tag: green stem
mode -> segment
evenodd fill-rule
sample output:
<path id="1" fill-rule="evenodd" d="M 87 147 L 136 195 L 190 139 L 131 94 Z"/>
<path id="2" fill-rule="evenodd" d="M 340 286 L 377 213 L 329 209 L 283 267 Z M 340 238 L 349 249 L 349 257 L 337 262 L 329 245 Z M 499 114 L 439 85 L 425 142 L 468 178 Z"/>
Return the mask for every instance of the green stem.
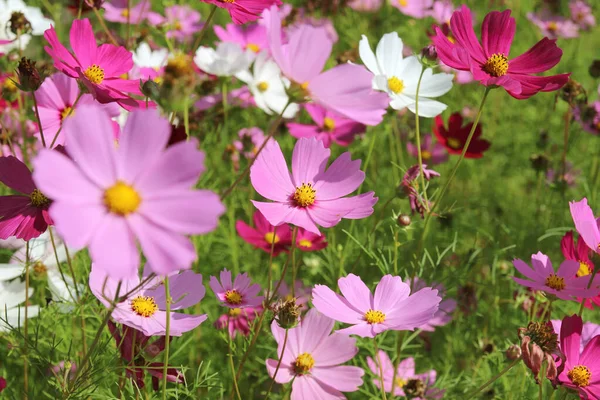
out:
<path id="1" fill-rule="evenodd" d="M 118 43 L 108 28 L 104 20 L 104 19 L 96 7 L 92 7 L 93 11 L 97 18 L 101 26 L 107 35 L 109 39 L 113 45 L 119 47 Z"/>
<path id="2" fill-rule="evenodd" d="M 271 381 L 269 388 L 265 397 L 265 400 L 267 400 L 268 399 L 274 384 L 276 380 L 276 377 L 280 368 L 287 344 L 288 336 L 289 329 L 285 329 L 284 341 L 283 342 L 281 354 L 279 356 L 278 362 Z"/>
<path id="3" fill-rule="evenodd" d="M 29 241 L 27 241 L 26 244 L 25 277 L 25 295 L 26 293 L 24 316 L 24 338 L 25 346 L 23 351 L 24 355 L 24 373 L 23 377 L 24 381 L 24 399 L 28 399 L 28 316 L 29 298 L 30 270 L 29 266 L 30 262 L 29 251 Z"/>
<path id="4" fill-rule="evenodd" d="M 74 110 L 80 99 L 84 93 L 80 91 L 75 101 L 63 119 L 63 120 L 71 116 Z M 61 125 L 58 130 L 54 136 L 52 141 L 49 147 L 53 148 L 56 141 L 64 125 L 62 122 Z"/>
<path id="5" fill-rule="evenodd" d="M 200 32 L 198 37 L 194 43 L 192 50 L 195 51 L 199 46 L 204 36 L 210 25 L 216 11 L 218 7 L 214 5 L 202 29 Z"/>
<path id="6" fill-rule="evenodd" d="M 168 276 L 165 276 L 164 280 L 166 303 L 166 322 L 165 343 L 163 367 L 163 375 L 162 390 L 163 400 L 166 400 L 167 380 L 169 358 L 170 336 L 170 331 L 171 303 L 172 301 L 170 293 L 169 282 Z"/>
<path id="7" fill-rule="evenodd" d="M 292 279 L 290 287 L 292 297 L 295 297 L 295 284 L 297 273 L 297 266 L 295 260 L 295 254 L 296 244 L 297 238 L 298 228 L 296 225 L 293 230 L 292 237 L 292 246 L 290 252 L 291 250 L 292 256 Z"/>
<path id="8" fill-rule="evenodd" d="M 482 385 L 477 389 L 473 391 L 464 397 L 466 399 L 470 399 L 482 391 L 493 383 L 505 374 L 511 369 L 520 361 L 521 361 L 521 358 L 518 358 L 515 360 L 496 375 Z"/>
<path id="9" fill-rule="evenodd" d="M 429 202 L 427 197 L 423 165 L 422 153 L 420 137 L 420 121 L 418 112 L 419 110 L 419 92 L 421 83 L 425 68 L 422 68 L 418 81 L 417 86 L 415 98 L 415 122 L 418 162 L 420 174 L 420 181 L 423 194 L 425 209 L 428 210 L 429 208 Z"/>
<path id="10" fill-rule="evenodd" d="M 46 143 L 43 131 L 42 121 L 41 120 L 39 114 L 38 106 L 35 94 L 35 92 L 32 92 L 32 96 L 34 105 L 35 114 L 38 122 L 41 140 L 44 148 L 46 147 Z"/>
<path id="11" fill-rule="evenodd" d="M 229 353 L 228 357 L 229 359 L 229 363 L 233 379 L 233 383 L 235 392 L 238 400 L 241 400 L 241 397 L 235 372 L 235 366 L 233 360 L 233 353 L 231 343 L 233 339 L 230 335 L 228 341 Z"/>
<path id="12" fill-rule="evenodd" d="M 591 275 L 587 287 L 589 290 L 593 282 L 595 276 L 597 272 L 597 268 L 596 270 L 595 268 Z M 584 298 L 581 303 L 578 314 L 581 318 L 582 315 L 585 303 L 587 300 L 588 299 Z"/>
<path id="13" fill-rule="evenodd" d="M 382 398 L 383 400 L 387 400 L 387 397 L 385 389 L 383 368 L 381 360 L 379 356 L 379 350 L 376 337 L 373 337 L 374 348 L 375 354 L 375 359 L 377 362 L 379 368 L 380 384 Z M 392 391 L 392 395 L 393 397 L 393 393 Z"/>

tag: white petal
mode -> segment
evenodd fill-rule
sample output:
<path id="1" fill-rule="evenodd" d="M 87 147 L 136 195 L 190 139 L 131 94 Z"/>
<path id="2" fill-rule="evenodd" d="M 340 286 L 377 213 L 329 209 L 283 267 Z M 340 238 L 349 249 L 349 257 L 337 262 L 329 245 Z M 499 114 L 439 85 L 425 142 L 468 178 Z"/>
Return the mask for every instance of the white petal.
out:
<path id="1" fill-rule="evenodd" d="M 437 97 L 442 95 L 448 92 L 452 87 L 453 75 L 444 73 L 433 74 L 431 69 L 427 69 L 424 73 L 422 78 L 420 87 L 419 92 L 419 96 L 430 97 Z"/>
<path id="2" fill-rule="evenodd" d="M 403 58 L 402 52 L 403 50 L 403 42 L 398 36 L 397 32 L 392 32 L 384 35 L 379 42 L 376 51 L 377 60 L 382 74 L 389 77 L 394 76 L 399 64 Z"/>
<path id="3" fill-rule="evenodd" d="M 419 116 L 428 118 L 432 118 L 442 113 L 447 107 L 447 105 L 438 101 L 430 99 L 423 97 L 424 98 L 419 97 Z M 409 105 L 408 108 L 411 112 L 415 113 L 415 103 Z"/>
<path id="4" fill-rule="evenodd" d="M 373 51 L 372 50 L 367 37 L 364 35 L 362 35 L 362 38 L 359 43 L 359 54 L 362 61 L 368 70 L 370 70 L 373 74 L 378 75 L 382 73 L 379 69 L 379 64 L 378 66 L 377 60 Z"/>

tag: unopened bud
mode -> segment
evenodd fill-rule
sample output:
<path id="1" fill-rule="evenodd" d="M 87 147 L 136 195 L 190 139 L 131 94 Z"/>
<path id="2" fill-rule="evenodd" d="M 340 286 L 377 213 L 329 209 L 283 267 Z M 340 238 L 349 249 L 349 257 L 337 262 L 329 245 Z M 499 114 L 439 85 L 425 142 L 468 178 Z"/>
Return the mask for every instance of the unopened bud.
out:
<path id="1" fill-rule="evenodd" d="M 516 345 L 511 345 L 506 351 L 506 357 L 510 360 L 515 360 L 520 358 L 522 353 L 521 349 L 518 345 L 514 344 Z"/>
<path id="2" fill-rule="evenodd" d="M 418 379 L 410 379 L 405 385 L 402 389 L 407 397 L 407 398 L 412 399 L 417 398 L 421 398 L 425 396 L 426 386 L 422 380 Z"/>
<path id="3" fill-rule="evenodd" d="M 36 66 L 35 67 L 36 62 L 24 57 L 22 57 L 18 65 L 17 70 L 17 74 L 19 81 L 18 87 L 22 90 L 26 92 L 33 92 L 37 90 L 41 85 L 43 81 L 38 72 Z"/>
<path id="4" fill-rule="evenodd" d="M 530 156 L 530 160 L 532 168 L 538 172 L 546 172 L 548 168 L 550 162 L 547 156 L 543 154 L 534 154 Z"/>
<path id="5" fill-rule="evenodd" d="M 402 227 L 406 227 L 410 225 L 411 223 L 411 219 L 409 215 L 405 214 L 400 214 L 397 219 L 397 221 L 398 225 Z"/>
<path id="6" fill-rule="evenodd" d="M 600 76 L 600 60 L 594 60 L 590 66 L 588 70 L 589 73 L 591 77 L 595 78 L 599 78 Z"/>
<path id="7" fill-rule="evenodd" d="M 140 79 L 140 89 L 143 95 L 150 99 L 154 99 L 158 98 L 160 90 L 159 85 L 154 81 L 150 79 L 144 82 L 144 81 Z"/>
<path id="8" fill-rule="evenodd" d="M 569 78 L 568 82 L 562 87 L 559 93 L 562 99 L 571 105 L 579 104 L 583 104 L 587 103 L 587 95 L 585 90 L 582 85 L 573 79 Z"/>
<path id="9" fill-rule="evenodd" d="M 434 45 L 428 45 L 421 50 L 421 55 L 423 59 L 433 63 L 437 62 L 438 58 L 438 56 L 436 48 Z"/>
<path id="10" fill-rule="evenodd" d="M 8 26 L 11 32 L 16 35 L 26 34 L 32 31 L 31 23 L 30 23 L 22 12 L 16 11 L 11 14 Z"/>

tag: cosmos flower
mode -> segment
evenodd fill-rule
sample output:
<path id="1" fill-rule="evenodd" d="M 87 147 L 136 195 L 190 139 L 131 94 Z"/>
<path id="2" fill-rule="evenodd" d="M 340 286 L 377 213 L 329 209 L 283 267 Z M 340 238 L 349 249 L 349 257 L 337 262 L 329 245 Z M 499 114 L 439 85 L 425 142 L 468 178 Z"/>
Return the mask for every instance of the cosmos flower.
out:
<path id="1" fill-rule="evenodd" d="M 116 102 L 127 110 L 145 105 L 143 101 L 133 99 L 127 93 L 138 95 L 142 95 L 139 86 L 139 81 L 122 79 L 121 76 L 129 72 L 133 66 L 132 54 L 123 47 L 106 44 L 98 46 L 89 19 L 74 20 L 70 32 L 70 39 L 73 55 L 59 42 L 54 26 L 45 31 L 44 36 L 50 45 L 45 47 L 46 52 L 53 58 L 55 67 L 70 77 L 79 79 L 98 102 L 103 103 Z"/>
<path id="2" fill-rule="evenodd" d="M 383 4 L 383 0 L 351 0 L 348 4 L 349 7 L 357 11 L 364 12 L 374 12 L 380 9 Z"/>
<path id="3" fill-rule="evenodd" d="M 585 346 L 596 336 L 600 335 L 600 325 L 590 322 L 584 322 L 582 328 L 581 334 L 581 338 L 579 350 L 580 354 L 584 350 Z M 560 339 L 561 328 L 564 321 L 558 320 L 551 320 L 551 322 L 555 332 L 559 335 L 559 341 Z"/>
<path id="4" fill-rule="evenodd" d="M 365 125 L 336 113 L 316 104 L 306 104 L 304 107 L 315 123 L 317 125 L 309 125 L 297 123 L 288 123 L 287 126 L 291 135 L 297 138 L 309 138 L 314 137 L 323 142 L 324 146 L 330 148 L 332 141 L 342 146 L 348 146 L 354 139 L 357 134 L 364 133 L 366 129 Z"/>
<path id="5" fill-rule="evenodd" d="M 169 53 L 168 49 L 161 48 L 153 50 L 148 43 L 142 41 L 138 46 L 134 53 L 132 51 L 132 59 L 136 67 L 141 68 L 153 68 L 158 70 L 166 65 L 168 60 Z"/>
<path id="6" fill-rule="evenodd" d="M 594 271 L 594 266 L 589 257 L 590 249 L 586 244 L 584 240 L 581 236 L 577 239 L 577 245 L 573 237 L 573 231 L 568 231 L 561 240 L 561 250 L 566 260 L 571 260 L 579 262 L 580 266 L 576 274 L 578 276 L 585 276 L 590 274 Z"/>
<path id="7" fill-rule="evenodd" d="M 441 116 L 436 117 L 433 127 L 433 131 L 439 143 L 447 149 L 448 153 L 458 155 L 462 153 L 470 132 L 473 126 L 473 122 L 470 122 L 463 126 L 463 118 L 461 114 L 457 112 L 452 114 L 448 119 L 448 127 L 444 127 L 444 122 Z M 488 150 L 491 144 L 489 141 L 480 138 L 482 131 L 482 125 L 478 124 L 465 154 L 464 158 L 479 158 L 483 157 L 483 153 Z"/>
<path id="8" fill-rule="evenodd" d="M 434 0 L 391 0 L 391 5 L 395 7 L 399 10 L 404 14 L 411 17 L 419 19 L 424 18 L 429 15 L 434 2 Z"/>
<path id="9" fill-rule="evenodd" d="M 255 307 L 235 308 L 230 308 L 228 312 L 220 316 L 215 323 L 215 327 L 219 329 L 223 329 L 227 328 L 230 337 L 235 339 L 237 332 L 246 337 L 250 332 L 250 325 L 263 310 L 262 306 Z"/>
<path id="10" fill-rule="evenodd" d="M 128 4 L 128 0 L 111 0 L 103 3 L 102 7 L 104 8 L 104 19 L 108 21 L 126 24 L 137 25 L 145 21 L 151 11 L 151 5 L 149 0 L 142 0 L 135 4 Z"/>
<path id="11" fill-rule="evenodd" d="M 184 41 L 192 37 L 193 34 L 202 30 L 204 24 L 201 20 L 201 14 L 190 7 L 186 5 L 175 5 L 165 8 L 165 16 L 154 13 L 150 13 L 148 16 L 148 21 L 153 25 L 163 25 L 167 31 L 166 35 L 169 38 L 173 38 L 179 41 Z"/>
<path id="12" fill-rule="evenodd" d="M 97 268 L 106 271 L 113 279 L 136 276 L 141 259 L 136 243 L 138 242 L 154 272 L 162 274 L 189 268 L 197 256 L 194 246 L 184 235 L 207 233 L 216 228 L 219 217 L 225 210 L 217 195 L 209 191 L 192 189 L 203 170 L 204 154 L 197 149 L 197 141 L 193 139 L 165 148 L 170 136 L 171 128 L 167 120 L 161 117 L 156 110 L 137 110 L 129 114 L 118 148 L 113 145 L 111 120 L 100 108 L 93 106 L 79 108 L 76 114 L 65 122 L 66 147 L 72 159 L 56 151 L 43 149 L 34 160 L 34 180 L 45 194 L 54 201 L 49 211 L 56 224 L 56 229 L 69 248 L 77 250 L 87 246 L 91 257 Z"/>
<path id="13" fill-rule="evenodd" d="M 377 46 L 376 53 L 372 51 L 367 37 L 363 35 L 359 45 L 359 51 L 361 59 L 367 68 L 374 74 L 373 81 L 373 87 L 377 90 L 385 92 L 389 95 L 389 103 L 391 107 L 397 110 L 408 108 L 411 112 L 415 112 L 418 81 L 423 68 L 422 64 L 415 55 L 403 59 L 403 43 L 396 32 L 384 34 Z M 434 117 L 446 109 L 447 105 L 432 99 L 447 93 L 452 87 L 453 75 L 444 73 L 434 74 L 431 68 L 424 70 L 418 95 L 419 116 L 426 117 Z"/>
<path id="14" fill-rule="evenodd" d="M 433 2 L 431 10 L 429 14 L 437 23 L 441 25 L 444 24 L 448 24 L 452 15 L 455 10 L 455 8 L 451 0 L 437 0 Z"/>
<path id="15" fill-rule="evenodd" d="M 253 60 L 260 52 L 265 51 L 268 53 L 269 48 L 266 29 L 264 25 L 258 24 L 250 24 L 243 26 L 232 24 L 227 24 L 224 28 L 218 25 L 214 27 L 214 31 L 217 37 L 223 42 L 230 42 L 238 44 L 244 50 L 245 50 Z"/>
<path id="16" fill-rule="evenodd" d="M 277 296 L 284 301 L 288 301 L 295 297 L 295 304 L 300 307 L 300 310 L 308 310 L 308 304 L 312 294 L 312 287 L 304 285 L 302 281 L 296 280 L 294 283 L 294 296 L 292 296 L 292 292 L 290 287 L 283 281 L 277 291 Z"/>
<path id="17" fill-rule="evenodd" d="M 220 76 L 231 76 L 247 69 L 252 61 L 248 55 L 238 44 L 230 42 L 220 42 L 216 50 L 208 47 L 200 46 L 197 50 L 194 59 L 194 61 L 201 70 L 210 74 Z"/>
<path id="18" fill-rule="evenodd" d="M 257 127 L 250 128 L 243 128 L 238 132 L 238 136 L 239 140 L 233 142 L 233 145 L 237 153 L 241 154 L 247 159 L 252 159 L 266 138 L 263 131 Z"/>
<path id="19" fill-rule="evenodd" d="M 578 202 L 569 202 L 571 215 L 578 233 L 588 247 L 593 251 L 600 254 L 600 218 L 596 219 L 592 210 L 588 204 L 587 198 L 584 198 Z"/>
<path id="20" fill-rule="evenodd" d="M 299 227 L 296 240 L 296 245 L 298 249 L 308 252 L 321 250 L 327 247 L 328 243 L 327 243 L 325 235 L 318 235 L 312 232 L 306 230 Z"/>
<path id="21" fill-rule="evenodd" d="M 322 142 L 315 139 L 300 138 L 296 143 L 292 158 L 292 173 L 290 174 L 279 145 L 276 141 L 270 141 L 256 159 L 250 170 L 250 177 L 253 187 L 259 194 L 273 202 L 261 202 L 252 200 L 252 202 L 272 225 L 277 226 L 287 223 L 303 228 L 316 234 L 321 234 L 317 226 L 329 228 L 339 223 L 342 218 L 359 219 L 367 217 L 373 213 L 373 206 L 378 200 L 372 192 L 350 197 L 344 197 L 356 190 L 365 179 L 365 174 L 360 169 L 361 160 L 352 161 L 349 152 L 344 153 L 339 157 L 326 169 L 326 165 L 330 155 L 330 150 L 325 148 Z"/>
<path id="22" fill-rule="evenodd" d="M 596 296 L 600 293 L 600 279 L 595 278 L 589 289 L 587 289 L 590 278 L 589 276 L 578 277 L 576 274 L 580 267 L 579 262 L 567 260 L 562 263 L 557 271 L 555 271 L 548 257 L 540 252 L 531 256 L 533 269 L 520 259 L 514 259 L 513 264 L 517 270 L 528 279 L 513 277 L 514 281 L 519 284 L 533 289 L 543 291 L 547 294 L 552 295 L 564 300 L 571 300 L 575 297 L 583 297 L 588 298 Z"/>
<path id="23" fill-rule="evenodd" d="M 18 306 L 33 295 L 34 289 L 30 287 L 28 291 L 25 290 L 25 283 L 17 279 L 10 282 L 6 282 L 0 281 L 0 332 L 5 332 L 9 331 L 11 327 L 17 329 L 22 326 L 25 318 L 25 306 Z M 35 305 L 29 305 L 27 312 L 27 318 L 35 318 L 39 313 L 39 306 Z"/>
<path id="24" fill-rule="evenodd" d="M 271 329 L 277 344 L 277 355 L 283 355 L 275 380 L 278 384 L 285 384 L 293 380 L 291 400 L 309 399 L 334 400 L 345 398 L 341 392 L 356 392 L 363 382 L 364 369 L 354 366 L 339 365 L 353 358 L 358 352 L 355 339 L 347 336 L 335 333 L 330 335 L 335 322 L 314 309 L 310 309 L 297 327 L 288 330 L 288 339 L 284 346 L 285 330 L 278 325 L 276 321 L 272 322 Z M 266 359 L 266 365 L 269 376 L 274 377 L 279 360 L 271 359 Z"/>
<path id="25" fill-rule="evenodd" d="M 240 25 L 244 24 L 248 22 L 255 21 L 260 18 L 262 12 L 272 6 L 278 6 L 282 5 L 281 0 L 237 0 L 233 1 L 229 0 L 201 0 L 202 2 L 212 4 L 221 8 L 227 9 L 234 23 Z"/>
<path id="26" fill-rule="evenodd" d="M 341 295 L 323 285 L 315 285 L 313 292 L 313 304 L 315 308 L 325 315 L 337 321 L 353 325 L 350 327 L 336 331 L 348 335 L 355 334 L 362 337 L 373 337 L 387 330 L 413 330 L 427 323 L 437 311 L 441 300 L 436 289 L 424 288 L 412 294 L 409 284 L 403 282 L 399 276 L 385 275 L 378 284 L 373 295 L 360 277 L 350 273 L 347 277 L 343 277 L 338 280 L 338 285 Z"/>
<path id="27" fill-rule="evenodd" d="M 568 19 L 561 16 L 551 14 L 551 13 L 548 9 L 544 9 L 538 13 L 527 13 L 527 18 L 541 30 L 542 35 L 548 37 L 549 39 L 566 38 L 573 38 L 578 37 L 579 33 L 578 32 L 579 28 L 575 23 Z"/>
<path id="28" fill-rule="evenodd" d="M 430 286 L 424 281 L 416 277 L 412 281 L 412 291 L 416 292 L 417 291 L 429 287 L 438 290 L 438 294 L 442 299 L 439 305 L 439 308 L 432 318 L 425 324 L 419 327 L 419 329 L 429 332 L 433 332 L 436 327 L 447 325 L 453 318 L 452 314 L 456 308 L 457 304 L 456 300 L 446 297 L 446 290 L 443 284 L 433 282 Z"/>
<path id="29" fill-rule="evenodd" d="M 387 105 L 387 96 L 372 90 L 372 75 L 362 66 L 348 63 L 339 65 L 325 72 L 321 72 L 332 51 L 333 42 L 328 36 L 327 29 L 304 24 L 299 26 L 290 33 L 287 44 L 282 43 L 282 21 L 276 7 L 272 7 L 264 17 L 267 29 L 272 57 L 283 73 L 291 82 L 291 89 L 306 100 L 311 100 L 327 108 L 363 124 L 368 125 L 377 125 L 382 121 Z"/>
<path id="30" fill-rule="evenodd" d="M 273 247 L 273 255 L 275 256 L 290 248 L 292 238 L 291 231 L 288 225 L 281 225 L 276 228 L 267 221 L 260 211 L 255 211 L 253 218 L 255 228 L 251 227 L 239 219 L 236 223 L 236 229 L 238 233 L 243 240 L 257 248 L 261 249 L 269 254 Z"/>
<path id="31" fill-rule="evenodd" d="M 581 126 L 585 131 L 595 135 L 600 135 L 600 101 L 595 101 L 588 104 L 577 104 L 573 109 L 573 114 L 576 120 Z"/>
<path id="32" fill-rule="evenodd" d="M 423 218 L 425 210 L 430 208 L 431 202 L 426 205 L 424 200 L 420 195 L 418 190 L 419 180 L 419 176 L 421 172 L 421 168 L 417 163 L 416 165 L 411 166 L 404 175 L 400 185 L 400 188 L 408 198 L 412 212 L 418 212 Z M 440 177 L 439 173 L 431 169 L 427 169 L 427 164 L 422 164 L 422 170 L 424 178 L 428 181 L 435 177 Z"/>
<path id="33" fill-rule="evenodd" d="M 92 265 L 89 280 L 89 285 L 92 292 L 100 302 L 109 308 L 117 296 L 128 296 L 117 304 L 110 316 L 117 322 L 138 330 L 147 336 L 166 336 L 166 297 L 164 281 L 156 276 L 143 285 L 138 275 L 127 279 L 115 279 L 106 274 L 104 270 Z M 207 319 L 207 314 L 195 315 L 180 313 L 175 311 L 193 306 L 200 302 L 205 294 L 205 289 L 202 283 L 202 275 L 189 271 L 184 271 L 179 274 L 169 275 L 169 282 L 170 294 L 173 300 L 171 307 L 169 336 L 180 336 L 184 333 L 194 329 Z"/>
<path id="34" fill-rule="evenodd" d="M 433 39 L 440 60 L 448 66 L 460 70 L 470 71 L 473 75 L 474 79 L 486 86 L 503 86 L 510 95 L 518 99 L 526 99 L 541 91 L 546 92 L 558 90 L 567 82 L 570 74 L 564 74 L 549 76 L 538 76 L 532 75 L 548 70 L 557 64 L 562 56 L 562 50 L 557 47 L 555 40 L 543 39 L 525 53 L 509 61 L 509 52 L 515 34 L 516 26 L 514 18 L 510 17 L 511 10 L 506 10 L 502 12 L 493 11 L 486 15 L 482 27 L 483 48 L 474 33 L 471 12 L 467 6 L 463 5 L 460 9 L 453 13 L 450 24 L 454 39 L 454 43 L 450 41 L 440 28 L 436 27 L 436 34 Z"/>
<path id="35" fill-rule="evenodd" d="M 432 134 L 425 134 L 422 139 L 421 146 L 421 154 L 423 162 L 433 165 L 443 163 L 448 160 L 448 153 L 443 145 L 438 142 L 433 140 Z M 410 155 L 415 158 L 418 158 L 418 150 L 416 145 L 411 142 L 407 142 L 407 150 Z"/>
<path id="36" fill-rule="evenodd" d="M 39 236 L 53 223 L 48 211 L 51 202 L 33 181 L 31 172 L 25 164 L 13 156 L 0 157 L 0 181 L 13 190 L 20 193 L 19 195 L 0 196 L 0 239 L 7 239 L 13 236 L 26 241 Z"/>
<path id="37" fill-rule="evenodd" d="M 584 30 L 588 30 L 596 25 L 596 21 L 591 7 L 586 1 L 582 0 L 571 0 L 569 3 L 569 7 L 571 15 L 571 20 L 575 22 L 579 27 L 579 28 Z"/>
<path id="38" fill-rule="evenodd" d="M 30 6 L 21 0 L 0 0 L 0 54 L 9 52 L 10 50 L 18 48 L 24 49 L 30 41 L 32 36 L 39 36 L 43 34 L 46 29 L 50 28 L 53 21 L 45 17 L 39 8 Z M 30 31 L 21 33 L 18 42 L 16 35 L 11 30 L 10 24 L 11 17 L 16 13 L 21 13 L 25 19 L 29 22 Z"/>
<path id="39" fill-rule="evenodd" d="M 232 282 L 232 273 L 225 268 L 220 274 L 220 280 L 213 276 L 210 279 L 210 286 L 218 300 L 225 306 L 232 309 L 236 308 L 257 307 L 262 304 L 264 297 L 257 294 L 262 290 L 258 284 L 252 284 L 250 279 L 247 273 L 238 274 Z"/>
<path id="40" fill-rule="evenodd" d="M 394 386 L 394 396 L 404 396 L 406 395 L 403 389 L 410 381 L 420 381 L 420 383 L 412 382 L 409 384 L 417 386 L 422 386 L 423 396 L 410 397 L 415 400 L 434 399 L 443 398 L 444 390 L 432 388 L 435 383 L 437 374 L 435 370 L 431 370 L 420 374 L 416 374 L 415 369 L 415 360 L 411 356 L 399 362 L 396 374 L 396 382 Z M 385 351 L 379 350 L 376 361 L 372 357 L 367 357 L 367 363 L 373 375 L 378 376 L 372 380 L 377 387 L 381 387 L 381 376 L 380 365 L 383 371 L 383 385 L 386 392 L 391 393 L 392 387 L 392 381 L 394 377 L 394 367 L 391 360 Z"/>

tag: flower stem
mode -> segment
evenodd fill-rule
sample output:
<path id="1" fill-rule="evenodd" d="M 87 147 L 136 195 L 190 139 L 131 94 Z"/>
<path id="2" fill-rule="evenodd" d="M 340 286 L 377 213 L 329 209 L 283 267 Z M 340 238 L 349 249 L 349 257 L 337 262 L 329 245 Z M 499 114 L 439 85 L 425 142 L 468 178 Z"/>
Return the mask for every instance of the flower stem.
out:
<path id="1" fill-rule="evenodd" d="M 595 268 L 591 275 L 587 287 L 589 290 L 594 280 L 594 278 L 597 272 L 597 268 L 596 270 Z M 585 303 L 587 300 L 585 297 L 581 302 L 580 308 L 579 309 L 578 316 L 581 317 L 582 315 Z"/>
<path id="2" fill-rule="evenodd" d="M 394 397 L 398 367 L 398 366 L 400 362 L 400 357 L 402 348 L 403 338 L 404 336 L 402 331 L 397 331 L 397 340 L 396 359 L 394 363 L 394 369 L 392 378 L 391 389 L 391 393 L 392 397 Z"/>
<path id="3" fill-rule="evenodd" d="M 288 338 L 288 335 L 289 329 L 286 328 L 285 331 L 284 339 L 281 353 L 279 356 L 278 362 L 271 381 L 269 388 L 265 397 L 265 400 L 267 400 L 268 399 L 274 384 L 276 380 L 276 377 L 280 368 L 286 347 Z"/>
<path id="4" fill-rule="evenodd" d="M 170 294 L 169 281 L 168 276 L 165 276 L 164 280 L 166 303 L 166 318 L 165 347 L 164 352 L 163 371 L 163 375 L 162 390 L 163 400 L 167 399 L 166 398 L 167 382 L 168 369 L 169 357 L 170 335 L 170 329 L 171 305 L 172 299 Z"/>
<path id="5" fill-rule="evenodd" d="M 80 91 L 75 101 L 63 119 L 63 121 L 67 118 L 72 115 L 73 111 L 84 93 Z M 49 147 L 52 149 L 64 125 L 62 122 L 61 125 L 58 130 L 54 136 L 52 141 Z"/>
<path id="6" fill-rule="evenodd" d="M 292 242 L 291 251 L 290 249 L 292 256 L 292 279 L 290 287 L 292 297 L 295 297 L 295 284 L 297 273 L 297 266 L 295 260 L 295 254 L 296 244 L 297 238 L 298 228 L 296 225 L 293 230 L 292 237 Z"/>
<path id="7" fill-rule="evenodd" d="M 269 262 L 267 284 L 266 298 L 268 299 L 270 296 L 271 285 L 272 279 L 272 268 L 273 256 L 275 244 L 275 240 L 272 240 L 271 244 L 271 248 L 269 254 Z M 274 237 L 275 239 L 276 235 L 277 226 L 275 226 L 273 230 L 273 239 Z"/>
<path id="8" fill-rule="evenodd" d="M 205 23 L 200 32 L 198 37 L 194 43 L 191 51 L 195 51 L 199 46 L 204 36 L 210 25 L 216 11 L 218 7 L 214 5 Z"/>
<path id="9" fill-rule="evenodd" d="M 381 360 L 379 356 L 379 350 L 376 337 L 373 337 L 374 348 L 375 354 L 375 358 L 377 362 L 379 369 L 380 381 L 380 385 L 382 398 L 383 400 L 387 400 L 387 397 L 385 389 L 384 380 L 383 368 Z M 392 395 L 393 397 L 393 393 L 392 391 Z"/>
<path id="10" fill-rule="evenodd" d="M 429 202 L 427 197 L 424 174 L 421 144 L 420 137 L 420 120 L 418 112 L 419 112 L 419 93 L 422 77 L 425 71 L 425 68 L 421 68 L 421 72 L 418 80 L 415 98 L 415 120 L 416 138 L 418 161 L 420 174 L 420 179 L 421 187 L 423 192 L 424 204 L 426 210 L 429 210 Z"/>
<path id="11" fill-rule="evenodd" d="M 229 336 L 228 342 L 229 352 L 228 356 L 229 360 L 229 363 L 233 379 L 233 383 L 235 392 L 238 400 L 241 400 L 241 397 L 236 377 L 235 370 L 235 366 L 233 360 L 233 353 L 231 344 L 233 339 L 230 334 Z"/>
<path id="12" fill-rule="evenodd" d="M 26 244 L 25 277 L 25 293 L 26 297 L 25 301 L 24 320 L 24 344 L 25 344 L 23 352 L 24 354 L 24 373 L 23 377 L 24 381 L 24 399 L 28 399 L 28 318 L 29 296 L 29 286 L 30 282 L 29 277 L 30 270 L 29 266 L 30 262 L 29 249 L 30 242 L 28 240 Z"/>
<path id="13" fill-rule="evenodd" d="M 35 94 L 35 92 L 31 92 L 32 96 L 34 105 L 35 113 L 38 123 L 42 144 L 44 148 L 46 147 L 46 143 L 43 131 L 42 122 L 40 118 L 39 113 L 38 106 Z"/>
<path id="14" fill-rule="evenodd" d="M 518 358 L 515 360 L 506 367 L 496 375 L 489 380 L 474 391 L 471 392 L 463 398 L 467 399 L 473 398 L 475 398 L 473 397 L 482 391 L 493 383 L 505 374 L 511 369 L 520 361 L 521 361 L 521 358 Z"/>
<path id="15" fill-rule="evenodd" d="M 118 43 L 108 28 L 104 20 L 104 19 L 96 7 L 92 7 L 93 11 L 97 18 L 101 26 L 107 35 L 109 39 L 113 45 L 119 47 Z"/>

